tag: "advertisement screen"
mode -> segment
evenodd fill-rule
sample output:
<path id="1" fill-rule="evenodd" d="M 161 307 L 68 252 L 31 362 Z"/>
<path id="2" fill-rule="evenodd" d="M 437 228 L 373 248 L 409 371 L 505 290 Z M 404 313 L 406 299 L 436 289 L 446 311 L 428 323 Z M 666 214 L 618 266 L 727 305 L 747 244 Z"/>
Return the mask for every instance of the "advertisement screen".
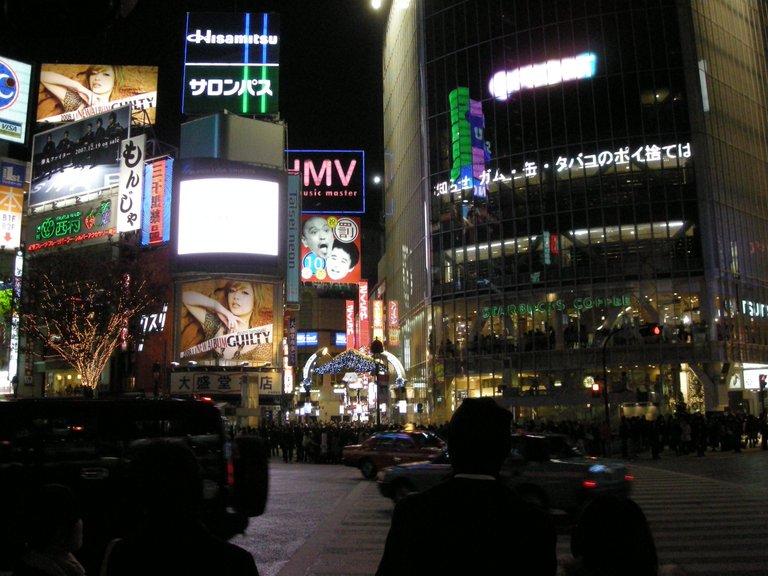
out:
<path id="1" fill-rule="evenodd" d="M 286 174 L 279 170 L 224 160 L 199 158 L 178 162 L 177 182 L 172 208 L 175 216 L 172 220 L 172 247 L 174 255 L 173 267 L 177 270 L 273 275 L 282 275 L 285 268 L 286 240 L 286 203 L 285 198 Z"/>
<path id="2" fill-rule="evenodd" d="M 33 141 L 32 173 L 29 200 L 30 207 L 118 185 L 120 171 L 119 156 L 121 139 L 129 138 L 130 108 L 125 106 L 81 121 L 55 128 L 35 135 Z"/>
<path id="3" fill-rule="evenodd" d="M 288 169 L 300 175 L 301 180 L 302 213 L 338 213 L 361 214 L 365 212 L 365 153 L 360 150 L 286 150 L 288 158 Z"/>
<path id="4" fill-rule="evenodd" d="M 60 210 L 50 211 L 30 217 L 30 226 L 34 233 L 34 240 L 27 243 L 27 251 L 31 253 L 40 250 L 69 247 L 79 247 L 99 243 L 104 243 L 117 233 L 116 224 L 116 213 L 115 202 L 111 199 L 99 199 L 68 207 Z"/>
<path id="5" fill-rule="evenodd" d="M 260 362 L 274 362 L 273 312 L 274 306 L 274 285 L 235 278 L 186 282 L 181 285 L 179 320 L 179 357 L 183 360 L 218 360 Z"/>
<path id="6" fill-rule="evenodd" d="M 0 140 L 24 144 L 26 137 L 28 110 L 30 101 L 31 65 L 0 56 Z"/>
<path id="7" fill-rule="evenodd" d="M 278 182 L 253 178 L 232 178 L 222 177 L 181 181 L 179 189 L 179 225 L 177 241 L 177 254 L 182 255 L 212 253 L 233 253 L 277 256 L 279 252 L 279 215 L 280 199 Z"/>
<path id="8" fill-rule="evenodd" d="M 145 112 L 150 123 L 154 124 L 157 101 L 158 68 L 153 66 L 138 66 L 102 64 L 42 64 L 38 94 L 37 121 L 54 123 L 71 122 L 99 115 L 124 106 L 130 106 L 134 117 L 138 121 L 145 122 Z"/>
<path id="9" fill-rule="evenodd" d="M 186 25 L 182 112 L 188 114 L 203 114 L 227 110 L 240 115 L 278 114 L 279 58 L 280 41 L 279 30 L 279 17 L 275 14 L 237 13 L 188 13 Z"/>
<path id="10" fill-rule="evenodd" d="M 361 235 L 359 218 L 336 215 L 311 215 L 302 215 L 301 244 L 301 277 L 303 282 L 344 283 L 355 283 L 361 280 Z"/>

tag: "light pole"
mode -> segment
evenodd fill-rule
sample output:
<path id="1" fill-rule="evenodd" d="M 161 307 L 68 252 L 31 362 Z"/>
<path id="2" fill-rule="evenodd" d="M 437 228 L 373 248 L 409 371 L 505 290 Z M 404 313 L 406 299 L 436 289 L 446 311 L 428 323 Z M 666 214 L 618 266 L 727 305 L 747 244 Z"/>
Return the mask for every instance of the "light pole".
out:
<path id="1" fill-rule="evenodd" d="M 615 328 L 611 328 L 608 334 L 602 344 L 602 362 L 603 380 L 602 393 L 604 404 L 604 409 L 605 413 L 604 415 L 606 427 L 610 430 L 610 416 L 608 390 L 607 374 L 606 357 L 606 347 L 609 340 L 619 331 Z"/>

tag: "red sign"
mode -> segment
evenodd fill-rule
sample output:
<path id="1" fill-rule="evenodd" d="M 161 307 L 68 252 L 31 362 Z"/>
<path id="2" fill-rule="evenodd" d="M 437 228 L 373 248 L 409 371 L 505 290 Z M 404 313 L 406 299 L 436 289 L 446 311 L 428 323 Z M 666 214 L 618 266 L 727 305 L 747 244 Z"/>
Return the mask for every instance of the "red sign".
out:
<path id="1" fill-rule="evenodd" d="M 362 281 L 358 283 L 358 296 L 359 318 L 359 333 L 358 344 L 360 348 L 370 346 L 370 324 L 368 306 L 368 285 L 367 281 Z"/>
<path id="2" fill-rule="evenodd" d="M 355 304 L 354 300 L 346 300 L 345 312 L 346 328 L 346 350 L 355 349 L 356 338 L 355 327 Z"/>

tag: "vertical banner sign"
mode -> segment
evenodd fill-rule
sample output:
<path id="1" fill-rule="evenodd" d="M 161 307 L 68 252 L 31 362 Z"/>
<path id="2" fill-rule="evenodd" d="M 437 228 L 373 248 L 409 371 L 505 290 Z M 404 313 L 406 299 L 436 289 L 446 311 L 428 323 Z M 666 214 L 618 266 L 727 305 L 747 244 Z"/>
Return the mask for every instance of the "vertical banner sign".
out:
<path id="1" fill-rule="evenodd" d="M 297 366 L 297 338 L 296 321 L 295 317 L 291 316 L 288 321 L 288 366 Z"/>
<path id="2" fill-rule="evenodd" d="M 370 346 L 370 326 L 368 300 L 368 285 L 367 281 L 362 281 L 358 283 L 358 298 L 359 320 L 358 340 L 357 343 L 359 348 L 368 347 Z"/>
<path id="3" fill-rule="evenodd" d="M 21 230 L 24 189 L 0 185 L 0 243 L 2 251 L 14 251 L 19 248 L 21 241 Z"/>
<path id="4" fill-rule="evenodd" d="M 145 164 L 143 205 L 142 212 L 142 227 L 141 244 L 145 246 L 160 244 L 170 240 L 172 187 L 173 177 L 173 158 L 165 158 L 154 162 Z"/>
<path id="5" fill-rule="evenodd" d="M 377 339 L 382 343 L 385 341 L 384 336 L 384 306 L 383 300 L 372 300 L 372 307 L 373 333 L 373 340 Z"/>
<path id="6" fill-rule="evenodd" d="M 346 330 L 346 350 L 355 349 L 356 345 L 355 322 L 355 304 L 354 300 L 346 300 L 345 310 Z"/>
<path id="7" fill-rule="evenodd" d="M 387 324 L 388 328 L 388 343 L 393 346 L 399 345 L 399 317 L 398 302 L 395 300 L 388 300 L 388 307 Z"/>
<path id="8" fill-rule="evenodd" d="M 286 297 L 286 305 L 296 305 L 300 304 L 299 289 L 300 282 L 299 277 L 300 273 L 299 250 L 300 239 L 299 234 L 301 214 L 300 207 L 300 191 L 301 183 L 299 174 L 288 174 L 287 183 L 287 242 Z"/>
<path id="9" fill-rule="evenodd" d="M 120 179 L 117 224 L 117 232 L 127 232 L 141 229 L 142 199 L 144 171 L 144 158 L 146 143 L 146 135 L 142 134 L 123 141 L 121 145 L 120 162 Z"/>

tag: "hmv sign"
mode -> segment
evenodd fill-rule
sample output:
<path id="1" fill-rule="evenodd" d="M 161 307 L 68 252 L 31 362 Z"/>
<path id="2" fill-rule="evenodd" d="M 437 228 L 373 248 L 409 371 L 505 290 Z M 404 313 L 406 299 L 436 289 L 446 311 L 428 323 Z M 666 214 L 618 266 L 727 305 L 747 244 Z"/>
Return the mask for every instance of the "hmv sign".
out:
<path id="1" fill-rule="evenodd" d="M 300 174 L 301 188 L 301 201 L 302 213 L 335 213 L 360 214 L 365 212 L 365 158 L 364 151 L 358 150 L 287 150 L 288 162 L 288 170 Z"/>

